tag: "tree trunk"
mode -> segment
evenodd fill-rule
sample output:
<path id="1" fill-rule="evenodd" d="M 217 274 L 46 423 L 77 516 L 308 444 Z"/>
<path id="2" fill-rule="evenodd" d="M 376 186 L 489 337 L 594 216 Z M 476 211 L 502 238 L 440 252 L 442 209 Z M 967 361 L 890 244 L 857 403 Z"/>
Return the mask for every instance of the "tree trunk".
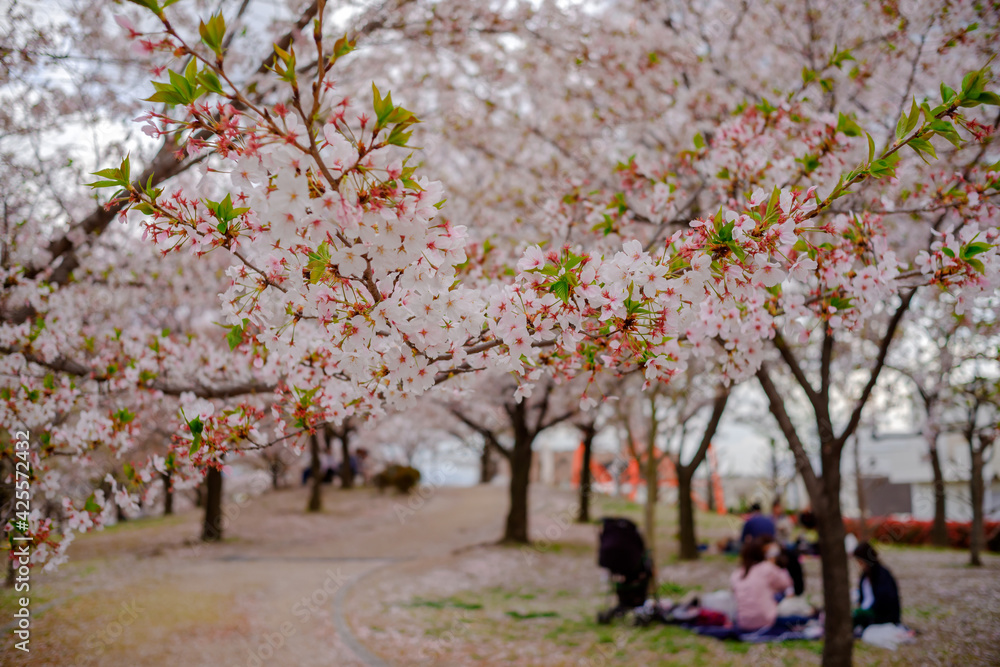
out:
<path id="1" fill-rule="evenodd" d="M 202 536 L 202 541 L 221 541 L 223 531 L 222 520 L 222 495 L 223 479 L 221 469 L 214 467 L 210 467 L 207 472 L 205 486 L 205 512 Z"/>
<path id="2" fill-rule="evenodd" d="M 674 464 L 678 481 L 678 496 L 680 559 L 685 560 L 694 560 L 699 558 L 695 528 L 695 517 L 692 492 L 692 484 L 696 471 L 706 459 L 712 441 L 717 431 L 728 402 L 729 390 L 721 386 L 714 400 L 712 413 L 703 433 L 699 447 L 686 465 L 682 463 L 682 452 L 679 448 Z M 714 495 L 711 483 L 711 470 L 709 470 L 709 480 L 708 491 L 710 509 L 715 505 L 711 499 Z"/>
<path id="3" fill-rule="evenodd" d="M 657 467 L 658 459 L 655 447 L 650 446 L 646 452 L 645 479 L 647 492 L 644 513 L 644 529 L 650 560 L 653 565 L 653 572 L 652 581 L 656 583 L 656 505 L 658 497 L 658 472 Z"/>
<path id="4" fill-rule="evenodd" d="M 715 499 L 714 476 L 710 466 L 708 472 L 706 479 L 707 508 L 710 513 L 715 513 L 717 510 Z"/>
<path id="5" fill-rule="evenodd" d="M 337 435 L 341 443 L 341 463 L 339 471 L 342 489 L 348 489 L 353 488 L 354 484 L 354 472 L 351 467 L 350 460 L 349 431 L 345 425 Z"/>
<path id="6" fill-rule="evenodd" d="M 167 516 L 174 514 L 174 493 L 172 483 L 172 475 L 170 472 L 166 472 L 161 475 L 164 487 L 164 515 Z"/>
<path id="7" fill-rule="evenodd" d="M 322 511 L 322 484 L 325 472 L 322 468 L 320 453 L 321 446 L 319 433 L 315 433 L 310 439 L 310 492 L 307 507 L 307 512 L 318 512 Z"/>
<path id="8" fill-rule="evenodd" d="M 532 457 L 532 438 L 523 424 L 515 424 L 515 437 L 513 450 L 509 459 L 511 477 L 509 491 L 510 505 L 503 538 L 504 542 L 529 544 L 528 509 L 528 495 Z"/>
<path id="9" fill-rule="evenodd" d="M 282 475 L 284 471 L 284 466 L 280 459 L 276 458 L 269 462 L 269 469 L 271 474 L 272 486 L 272 490 L 279 490 L 281 485 L 280 483 Z"/>
<path id="10" fill-rule="evenodd" d="M 817 521 L 817 530 L 819 539 L 825 614 L 823 658 L 823 667 L 848 667 L 852 664 L 853 634 L 850 593 L 850 580 L 845 542 L 846 534 L 840 498 L 841 483 L 839 450 L 828 443 L 822 443 L 821 454 L 823 475 L 820 479 L 821 497 L 812 499 Z"/>
<path id="11" fill-rule="evenodd" d="M 678 469 L 678 507 L 680 554 L 680 560 L 695 560 L 699 558 L 695 528 L 695 518 L 692 494 L 692 481 L 693 475 Z"/>
<path id="12" fill-rule="evenodd" d="M 982 566 L 981 554 L 985 540 L 984 535 L 984 501 L 985 495 L 983 475 L 984 459 L 984 448 L 981 446 L 977 448 L 970 441 L 971 465 L 970 492 L 973 512 L 970 539 L 970 566 Z"/>
<path id="13" fill-rule="evenodd" d="M 0 455 L 0 512 L 4 512 L 0 519 L 3 523 L 14 518 L 12 513 L 15 509 L 16 490 L 14 480 L 11 474 L 11 459 L 6 455 Z M 14 588 L 16 575 L 13 560 L 8 557 L 6 569 L 5 588 Z M 11 483 L 5 482 L 10 475 Z"/>
<path id="14" fill-rule="evenodd" d="M 859 541 L 865 541 L 869 540 L 868 521 L 869 516 L 866 497 L 861 470 L 860 444 L 859 439 L 855 436 L 853 446 L 853 459 L 856 490 L 856 498 L 858 507 L 859 519 L 859 533 L 858 537 Z"/>
<path id="15" fill-rule="evenodd" d="M 590 523 L 590 505 L 592 478 L 591 473 L 592 450 L 593 442 L 597 430 L 592 422 L 581 427 L 583 434 L 583 452 L 579 484 L 579 501 L 576 522 L 581 523 Z"/>
<path id="16" fill-rule="evenodd" d="M 949 542 L 946 521 L 946 500 L 945 485 L 939 452 L 936 443 L 937 437 L 935 432 L 934 443 L 930 448 L 929 452 L 933 473 L 934 515 L 931 533 L 931 540 L 933 545 L 941 547 L 949 547 Z"/>
<path id="17" fill-rule="evenodd" d="M 495 455 L 492 447 L 489 442 L 484 440 L 483 449 L 480 458 L 480 469 L 479 484 L 488 484 L 493 480 L 497 473 L 497 465 Z"/>

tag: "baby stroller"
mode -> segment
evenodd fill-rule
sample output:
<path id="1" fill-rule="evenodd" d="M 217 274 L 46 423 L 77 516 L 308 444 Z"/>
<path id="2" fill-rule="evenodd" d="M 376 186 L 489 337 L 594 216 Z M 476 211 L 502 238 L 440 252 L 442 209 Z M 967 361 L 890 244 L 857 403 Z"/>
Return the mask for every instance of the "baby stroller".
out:
<path id="1" fill-rule="evenodd" d="M 652 567 L 643 539 L 636 526 L 631 520 L 623 518 L 603 518 L 599 541 L 598 565 L 610 572 L 618 605 L 598 613 L 597 622 L 605 625 L 616 617 L 621 616 L 645 604 L 652 575 Z"/>

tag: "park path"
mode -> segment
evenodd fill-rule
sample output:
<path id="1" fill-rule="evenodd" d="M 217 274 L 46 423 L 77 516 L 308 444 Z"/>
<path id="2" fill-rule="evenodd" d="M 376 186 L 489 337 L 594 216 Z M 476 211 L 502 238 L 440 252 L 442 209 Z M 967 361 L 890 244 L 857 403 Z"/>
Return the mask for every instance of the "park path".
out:
<path id="1" fill-rule="evenodd" d="M 434 562 L 464 548 L 499 538 L 506 508 L 506 490 L 497 486 L 466 489 L 430 487 L 424 497 L 403 498 L 362 489 L 345 493 L 333 488 L 324 490 L 325 511 L 317 516 L 304 514 L 305 494 L 299 488 L 230 503 L 231 518 L 224 543 L 203 546 L 190 538 L 197 535 L 199 517 L 196 510 L 146 526 L 141 522 L 80 538 L 71 551 L 71 562 L 55 573 L 36 575 L 32 651 L 28 657 L 5 646 L 0 649 L 0 664 L 133 666 L 174 664 L 236 667 L 265 665 L 361 667 L 383 667 L 375 646 L 367 646 L 350 630 L 351 605 L 368 595 L 373 581 L 383 582 L 401 567 Z"/>

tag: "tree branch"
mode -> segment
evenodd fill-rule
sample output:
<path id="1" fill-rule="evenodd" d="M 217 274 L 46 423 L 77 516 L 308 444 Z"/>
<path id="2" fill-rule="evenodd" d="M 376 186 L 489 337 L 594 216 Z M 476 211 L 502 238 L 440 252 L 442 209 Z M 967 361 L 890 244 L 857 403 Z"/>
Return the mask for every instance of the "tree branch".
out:
<path id="1" fill-rule="evenodd" d="M 727 404 L 730 393 L 728 388 L 720 386 L 719 391 L 714 399 L 712 413 L 708 423 L 705 428 L 699 447 L 688 464 L 683 464 L 679 452 L 675 465 L 678 476 L 683 476 L 688 480 L 707 455 L 708 449 L 716 433 Z"/>
<path id="2" fill-rule="evenodd" d="M 191 393 L 200 398 L 207 399 L 220 399 L 252 394 L 271 393 L 276 389 L 276 385 L 250 380 L 238 384 L 210 387 L 198 383 L 189 385 L 172 385 L 155 381 L 139 385 L 140 387 L 172 396 L 178 396 L 184 393 Z M 106 381 L 110 379 L 107 375 L 98 372 L 82 363 L 64 356 L 47 361 L 33 353 L 6 347 L 0 347 L 0 353 L 7 355 L 19 354 L 28 362 L 55 371 L 78 377 L 91 379 L 98 382 Z"/>
<path id="3" fill-rule="evenodd" d="M 794 354 L 781 334 L 776 332 L 773 342 L 778 351 L 796 380 L 805 392 L 811 404 L 815 407 L 819 402 L 819 396 L 806 376 Z"/>
<path id="4" fill-rule="evenodd" d="M 892 316 L 885 334 L 881 341 L 879 351 L 870 378 L 857 402 L 847 425 L 842 433 L 836 440 L 836 447 L 842 448 L 848 437 L 853 434 L 860 422 L 863 410 L 877 382 L 880 373 L 885 364 L 886 359 L 892 340 L 899 325 L 905 313 L 908 309 L 916 293 L 917 288 L 913 288 L 903 297 L 901 302 Z"/>
<path id="5" fill-rule="evenodd" d="M 512 456 L 512 451 L 502 445 L 494 431 L 473 420 L 454 406 L 449 406 L 447 408 L 452 415 L 464 424 L 482 436 L 486 442 L 486 446 L 492 446 L 502 454 L 509 461 Z"/>
<path id="6" fill-rule="evenodd" d="M 757 372 L 756 376 L 769 401 L 770 411 L 775 418 L 791 449 L 796 459 L 797 466 L 814 503 L 821 498 L 821 485 L 803 444 L 798 436 L 794 425 L 784 406 L 783 400 L 772 380 L 766 363 L 763 363 Z M 813 507 L 818 512 L 821 508 Z"/>

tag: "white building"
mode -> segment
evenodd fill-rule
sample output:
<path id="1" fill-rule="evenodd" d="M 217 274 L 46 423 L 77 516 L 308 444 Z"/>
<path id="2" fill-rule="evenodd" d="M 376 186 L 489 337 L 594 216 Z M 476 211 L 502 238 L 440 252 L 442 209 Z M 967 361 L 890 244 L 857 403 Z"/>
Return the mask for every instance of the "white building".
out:
<path id="1" fill-rule="evenodd" d="M 934 491 L 932 467 L 925 440 L 920 434 L 877 434 L 859 431 L 856 441 L 860 458 L 860 468 L 869 514 L 875 516 L 896 514 L 909 516 L 918 520 L 932 520 L 934 513 Z M 959 434 L 941 434 L 938 445 L 946 490 L 946 512 L 948 520 L 969 521 L 972 517 L 969 482 L 970 474 L 970 455 L 968 445 Z M 984 507 L 986 520 L 1000 520 L 1000 457 L 995 453 L 985 462 L 983 474 L 985 491 Z M 846 516 L 858 516 L 854 443 L 849 443 L 845 449 L 842 466 L 843 478 L 842 502 Z"/>

